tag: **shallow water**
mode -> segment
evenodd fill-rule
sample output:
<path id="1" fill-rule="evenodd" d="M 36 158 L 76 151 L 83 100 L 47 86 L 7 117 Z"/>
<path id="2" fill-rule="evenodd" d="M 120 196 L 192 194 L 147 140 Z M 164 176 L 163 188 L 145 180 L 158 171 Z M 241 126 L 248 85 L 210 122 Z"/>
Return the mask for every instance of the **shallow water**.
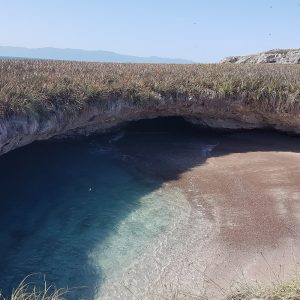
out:
<path id="1" fill-rule="evenodd" d="M 189 217 L 190 207 L 183 194 L 178 190 L 166 191 L 162 186 L 162 181 L 151 178 L 135 168 L 130 157 L 121 152 L 114 144 L 124 136 L 119 134 L 112 137 L 100 137 L 81 140 L 44 142 L 31 145 L 14 151 L 0 158 L 0 271 L 0 287 L 7 295 L 27 274 L 40 273 L 29 279 L 38 283 L 45 275 L 48 283 L 55 283 L 57 287 L 66 287 L 73 288 L 69 294 L 70 298 L 92 299 L 101 294 L 101 284 L 118 280 L 128 268 L 165 234 L 173 230 L 182 219 Z M 141 137 L 132 136 L 127 144 L 137 142 Z M 150 134 L 152 143 L 154 134 Z M 162 140 L 169 136 L 163 135 Z"/>

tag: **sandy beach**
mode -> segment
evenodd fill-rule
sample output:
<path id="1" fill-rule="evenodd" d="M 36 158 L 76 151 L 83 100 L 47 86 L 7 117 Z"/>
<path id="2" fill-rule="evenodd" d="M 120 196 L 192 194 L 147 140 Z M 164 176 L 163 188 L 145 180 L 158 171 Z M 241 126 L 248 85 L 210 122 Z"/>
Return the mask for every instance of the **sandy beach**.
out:
<path id="1" fill-rule="evenodd" d="M 300 252 L 300 137 L 266 131 L 252 131 L 221 133 L 197 130 L 182 120 L 174 119 L 142 122 L 110 134 L 89 139 L 45 142 L 25 147 L 3 157 L 0 164 L 3 171 L 1 197 L 8 200 L 1 202 L 1 229 L 0 234 L 2 259 L 0 263 L 2 272 L 1 285 L 7 289 L 14 286 L 26 275 L 41 272 L 46 275 L 48 280 L 60 287 L 86 287 L 71 291 L 70 299 L 190 299 L 194 296 L 206 295 L 208 299 L 220 299 L 239 286 L 258 283 L 269 284 L 291 278 L 299 270 Z M 11 220 L 17 218 L 21 221 L 12 224 Z"/>
<path id="2" fill-rule="evenodd" d="M 123 147 L 123 151 L 139 160 L 156 176 L 164 178 L 165 182 L 163 189 L 178 189 L 185 195 L 190 207 L 189 219 L 183 224 L 178 226 L 163 242 L 158 249 L 149 253 L 140 265 L 155 274 L 142 289 L 138 279 L 134 284 L 133 278 L 142 275 L 141 266 L 135 266 L 126 280 L 131 292 L 138 297 L 149 295 L 169 296 L 173 293 L 180 294 L 183 298 L 189 294 L 198 295 L 204 292 L 213 298 L 221 296 L 238 285 L 259 282 L 269 283 L 287 279 L 295 274 L 298 269 L 300 257 L 300 138 L 272 132 L 257 132 L 256 131 L 221 135 L 190 136 L 180 141 L 167 137 L 156 143 L 149 137 L 141 140 L 138 153 L 131 147 Z"/>

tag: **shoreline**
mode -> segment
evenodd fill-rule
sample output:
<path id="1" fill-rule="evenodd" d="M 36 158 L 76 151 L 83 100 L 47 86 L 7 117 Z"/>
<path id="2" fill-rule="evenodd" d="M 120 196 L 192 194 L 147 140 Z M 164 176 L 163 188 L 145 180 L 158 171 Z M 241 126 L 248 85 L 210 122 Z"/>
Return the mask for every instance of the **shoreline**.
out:
<path id="1" fill-rule="evenodd" d="M 248 284 L 257 281 L 267 284 L 279 280 L 285 280 L 293 276 L 300 261 L 300 244 L 299 240 L 300 232 L 300 171 L 297 167 L 300 163 L 300 154 L 294 152 L 272 151 L 272 143 L 282 148 L 286 147 L 285 142 L 290 138 L 278 135 L 269 139 L 267 135 L 260 137 L 250 133 L 250 140 L 243 139 L 243 134 L 235 134 L 223 138 L 213 155 L 207 159 L 204 165 L 198 166 L 182 175 L 179 180 L 174 181 L 170 184 L 185 190 L 189 201 L 196 206 L 198 202 L 204 210 L 204 214 L 213 224 L 216 235 L 210 245 L 211 250 L 219 249 L 218 253 L 208 258 L 215 262 L 207 268 L 205 276 L 209 277 L 208 289 L 215 290 L 217 286 L 227 289 L 241 281 Z M 255 151 L 251 149 L 256 141 L 267 148 L 263 151 Z M 245 147 L 249 147 L 251 151 L 242 153 Z"/>
<path id="2" fill-rule="evenodd" d="M 157 144 L 150 149 L 148 145 L 139 149 L 139 157 L 153 169 L 159 170 L 159 174 L 153 174 L 165 178 L 164 190 L 180 189 L 186 196 L 191 208 L 190 224 L 180 228 L 176 238 L 181 239 L 172 253 L 176 259 L 161 268 L 169 275 L 166 284 L 173 285 L 176 277 L 176 289 L 184 294 L 198 294 L 200 285 L 210 296 L 220 297 L 224 291 L 244 283 L 249 284 L 257 282 L 269 284 L 275 281 L 288 279 L 294 276 L 300 261 L 300 168 L 300 142 L 297 138 L 276 133 L 256 132 L 245 133 L 235 133 L 209 138 L 208 146 L 217 144 L 206 158 L 197 152 L 201 144 L 197 138 L 191 139 L 186 148 L 176 148 L 176 144 L 170 147 L 169 141 Z M 182 244 L 191 245 L 187 256 L 182 249 Z M 170 251 L 166 251 L 160 258 L 162 262 L 166 261 Z M 174 177 L 172 173 L 181 169 L 186 170 Z M 157 285 L 153 290 L 159 292 Z M 161 294 L 168 291 L 163 288 Z"/>
<path id="3" fill-rule="evenodd" d="M 80 162 L 79 167 L 87 171 L 81 197 L 84 201 L 75 218 L 81 225 L 82 230 L 92 230 L 90 234 L 94 237 L 99 236 L 99 228 L 94 232 L 92 220 L 107 218 L 107 206 L 102 210 L 97 199 L 102 197 L 101 186 L 97 189 L 91 182 L 101 174 L 99 180 L 113 185 L 108 198 L 114 200 L 116 221 L 112 222 L 107 237 L 87 246 L 88 250 L 94 249 L 97 270 L 103 268 L 102 278 L 94 276 L 94 283 L 100 286 L 99 299 L 129 299 L 134 296 L 141 299 L 171 298 L 175 294 L 184 297 L 188 295 L 199 296 L 205 292 L 209 299 L 218 299 L 233 288 L 243 283 L 248 286 L 258 281 L 265 285 L 292 277 L 297 270 L 300 260 L 300 149 L 300 138 L 272 132 L 257 131 L 221 134 L 202 132 L 176 128 L 162 133 L 156 128 L 144 131 L 138 126 L 107 137 L 89 141 L 87 148 L 84 141 L 77 143 L 66 143 L 62 148 L 54 143 L 51 151 L 48 144 L 41 144 L 36 149 L 37 153 L 47 153 L 46 149 L 52 153 L 48 158 L 71 166 Z M 128 235 L 123 233 L 117 234 L 116 229 L 131 223 L 132 220 L 140 220 L 136 228 L 149 227 L 148 235 L 155 229 L 154 239 L 146 248 L 142 238 L 141 251 L 131 260 L 121 262 L 135 246 L 135 231 Z M 121 197 L 131 194 L 128 190 L 128 182 L 114 176 L 124 168 L 129 177 L 145 183 L 145 191 L 140 195 L 132 191 L 131 203 Z M 116 172 L 110 175 L 112 165 L 106 165 L 107 159 L 100 154 L 100 160 L 95 160 L 97 152 L 108 151 L 110 159 L 115 162 Z M 28 148 L 19 160 L 30 167 L 30 160 L 24 158 L 33 157 L 35 146 Z M 117 252 L 109 251 L 104 255 L 113 261 L 101 259 L 101 248 L 93 247 L 99 244 L 106 248 L 108 244 Z M 116 261 L 116 275 L 104 280 L 111 263 Z M 115 182 L 123 182 L 122 196 L 115 194 Z M 68 182 L 73 186 L 75 178 L 80 187 L 82 178 L 75 177 Z M 81 202 L 72 203 L 73 199 L 67 192 L 66 197 L 72 206 Z M 19 155 L 16 151 L 9 156 L 11 161 Z M 91 241 L 86 233 L 82 237 L 87 244 Z M 55 223 L 56 219 L 49 218 L 50 224 Z M 80 271 L 82 266 L 73 261 Z M 69 158 L 70 150 L 75 156 Z M 87 208 L 88 218 L 85 213 L 80 215 Z M 5 167 L 11 167 L 8 160 Z M 144 199 L 140 206 L 140 196 Z M 65 238 L 62 230 L 60 238 Z M 73 256 L 66 256 L 72 261 Z M 155 201 L 158 205 L 151 207 Z"/>

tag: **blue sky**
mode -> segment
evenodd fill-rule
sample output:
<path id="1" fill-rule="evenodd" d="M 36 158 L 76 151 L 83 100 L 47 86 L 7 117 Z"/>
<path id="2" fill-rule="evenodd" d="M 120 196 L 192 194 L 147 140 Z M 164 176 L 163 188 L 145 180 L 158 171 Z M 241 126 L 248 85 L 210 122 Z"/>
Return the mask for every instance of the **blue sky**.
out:
<path id="1" fill-rule="evenodd" d="M 232 55 L 242 55 L 275 48 L 300 48 L 300 0 L 147 0 L 29 0 L 0 0 L 0 45 L 35 47 L 42 47 L 49 46 L 63 48 L 74 48 L 96 50 L 106 50 L 139 56 L 156 56 L 191 59 L 197 62 L 215 62 L 225 56 Z"/>

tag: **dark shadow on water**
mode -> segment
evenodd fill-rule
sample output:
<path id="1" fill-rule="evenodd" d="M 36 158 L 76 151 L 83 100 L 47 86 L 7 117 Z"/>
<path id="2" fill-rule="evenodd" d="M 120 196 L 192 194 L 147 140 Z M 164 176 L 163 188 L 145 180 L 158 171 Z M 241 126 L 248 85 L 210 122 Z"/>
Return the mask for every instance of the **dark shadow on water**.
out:
<path id="1" fill-rule="evenodd" d="M 142 178 L 123 165 L 119 158 L 119 154 L 110 149 L 110 143 L 96 139 L 86 139 L 75 141 L 60 141 L 37 143 L 12 152 L 0 158 L 0 271 L 0 285 L 7 296 L 26 275 L 39 272 L 46 275 L 47 281 L 59 287 L 77 288 L 69 293 L 69 298 L 81 299 L 92 299 L 96 284 L 104 280 L 103 274 L 90 265 L 88 259 L 89 251 L 100 244 L 118 228 L 118 223 L 132 211 L 139 207 L 139 199 L 159 187 L 159 181 L 147 181 Z M 34 276 L 29 281 L 36 281 L 38 277 Z"/>
<path id="2" fill-rule="evenodd" d="M 87 287 L 78 289 L 70 293 L 76 298 L 93 299 L 94 291 L 97 283 L 105 280 L 103 273 L 90 265 L 88 259 L 89 252 L 117 230 L 119 223 L 130 213 L 140 207 L 139 199 L 160 187 L 163 181 L 175 180 L 184 172 L 205 162 L 207 157 L 254 151 L 285 151 L 300 152 L 300 138 L 272 132 L 248 132 L 224 134 L 200 131 L 178 118 L 134 122 L 112 137 L 95 137 L 77 140 L 38 142 L 0 157 L 0 286 L 7 294 L 28 274 L 39 272 L 46 275 L 47 280 L 54 283 L 59 287 Z"/>

